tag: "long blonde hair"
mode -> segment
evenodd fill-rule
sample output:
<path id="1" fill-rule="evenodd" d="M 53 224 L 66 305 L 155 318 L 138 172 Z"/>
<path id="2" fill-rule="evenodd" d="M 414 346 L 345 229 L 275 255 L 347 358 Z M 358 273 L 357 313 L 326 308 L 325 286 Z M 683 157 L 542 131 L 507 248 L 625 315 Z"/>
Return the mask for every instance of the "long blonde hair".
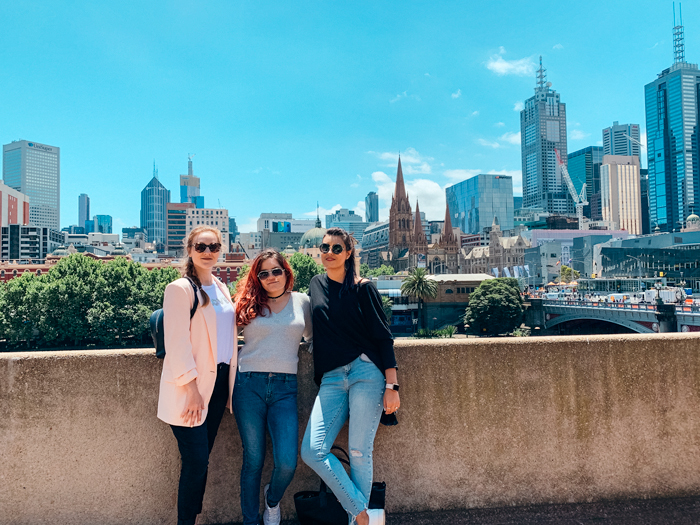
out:
<path id="1" fill-rule="evenodd" d="M 184 263 L 180 270 L 183 276 L 191 279 L 200 291 L 203 298 L 203 302 L 201 306 L 205 306 L 209 304 L 209 297 L 203 289 L 201 283 L 197 274 L 195 266 L 192 259 L 189 255 L 189 250 L 193 248 L 193 241 L 198 235 L 204 232 L 211 232 L 215 234 L 219 243 L 223 243 L 223 238 L 219 229 L 215 227 L 206 225 L 203 225 L 195 227 L 183 241 L 186 255 Z"/>

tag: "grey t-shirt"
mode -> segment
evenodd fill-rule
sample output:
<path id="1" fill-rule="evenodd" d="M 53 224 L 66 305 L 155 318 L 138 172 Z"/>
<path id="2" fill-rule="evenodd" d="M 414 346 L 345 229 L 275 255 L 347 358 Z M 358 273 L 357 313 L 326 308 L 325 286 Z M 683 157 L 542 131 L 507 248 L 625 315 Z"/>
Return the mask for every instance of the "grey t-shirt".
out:
<path id="1" fill-rule="evenodd" d="M 292 292 L 288 302 L 284 309 L 277 314 L 266 310 L 265 315 L 254 318 L 248 325 L 243 328 L 244 344 L 238 355 L 238 364 L 240 372 L 267 372 L 297 374 L 299 344 L 303 336 L 306 341 L 310 341 L 312 336 L 312 327 L 309 295 Z"/>

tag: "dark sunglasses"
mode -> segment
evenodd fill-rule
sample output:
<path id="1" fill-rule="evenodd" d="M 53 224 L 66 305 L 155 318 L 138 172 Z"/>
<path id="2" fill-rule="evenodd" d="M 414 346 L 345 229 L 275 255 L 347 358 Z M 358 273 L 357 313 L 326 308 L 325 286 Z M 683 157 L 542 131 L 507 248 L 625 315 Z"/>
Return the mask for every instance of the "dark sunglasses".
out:
<path id="1" fill-rule="evenodd" d="M 215 243 L 207 244 L 200 242 L 190 246 L 194 247 L 195 251 L 199 253 L 204 253 L 208 247 L 211 253 L 216 253 L 220 251 L 221 247 L 221 243 Z"/>
<path id="2" fill-rule="evenodd" d="M 333 254 L 338 255 L 342 253 L 345 249 L 344 245 L 338 244 L 334 244 L 331 248 L 331 245 L 327 243 L 322 243 L 319 247 L 320 251 L 325 254 L 331 251 Z"/>
<path id="3" fill-rule="evenodd" d="M 267 280 L 270 276 L 271 275 L 275 277 L 277 277 L 281 276 L 285 273 L 283 269 L 279 268 L 275 268 L 271 270 L 264 270 L 260 271 L 257 275 L 260 280 Z"/>

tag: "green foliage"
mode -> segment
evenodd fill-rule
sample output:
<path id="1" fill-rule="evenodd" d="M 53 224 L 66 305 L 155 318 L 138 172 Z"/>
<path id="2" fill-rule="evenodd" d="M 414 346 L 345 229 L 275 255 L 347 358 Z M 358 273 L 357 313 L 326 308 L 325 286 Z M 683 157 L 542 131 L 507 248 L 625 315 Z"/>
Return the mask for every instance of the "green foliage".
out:
<path id="1" fill-rule="evenodd" d="M 250 265 L 244 265 L 240 268 L 239 268 L 236 281 L 231 285 L 229 285 L 229 290 L 233 298 L 237 291 L 237 287 L 244 277 L 246 276 L 250 269 Z"/>
<path id="2" fill-rule="evenodd" d="M 386 317 L 386 319 L 390 322 L 392 315 L 392 311 L 393 301 L 388 297 L 383 295 L 381 296 L 382 304 L 382 308 Z"/>
<path id="3" fill-rule="evenodd" d="M 529 337 L 531 334 L 531 329 L 527 327 L 517 327 L 511 334 L 511 336 L 516 337 Z"/>
<path id="4" fill-rule="evenodd" d="M 562 281 L 567 283 L 580 278 L 580 272 L 574 270 L 568 266 L 562 264 L 561 271 L 561 281 Z"/>
<path id="5" fill-rule="evenodd" d="M 413 337 L 417 338 L 453 338 L 457 332 L 457 328 L 454 326 L 448 326 L 444 328 L 437 330 L 433 330 L 424 328 L 417 330 Z"/>
<path id="6" fill-rule="evenodd" d="M 406 296 L 416 297 L 418 300 L 418 319 L 420 324 L 419 329 L 423 325 L 422 304 L 423 300 L 427 298 L 435 298 L 438 293 L 438 285 L 436 281 L 429 279 L 426 270 L 422 268 L 416 268 L 411 271 L 409 276 L 404 280 L 401 286 L 401 293 Z"/>
<path id="7" fill-rule="evenodd" d="M 369 272 L 371 271 L 367 263 L 362 263 L 360 266 L 360 275 L 362 278 L 366 278 L 369 276 Z"/>
<path id="8" fill-rule="evenodd" d="M 378 268 L 368 271 L 366 277 L 375 277 L 395 275 L 395 271 L 393 267 L 388 265 L 383 264 Z"/>
<path id="9" fill-rule="evenodd" d="M 145 342 L 150 334 L 148 322 L 151 313 L 162 306 L 165 287 L 180 276 L 178 270 L 171 267 L 149 271 L 139 264 L 122 257 L 104 264 L 81 254 L 74 254 L 62 259 L 45 274 L 39 277 L 32 273 L 26 273 L 0 286 L 0 337 L 12 345 L 48 345 L 52 346 L 96 344 L 109 345 Z"/>
<path id="10" fill-rule="evenodd" d="M 313 258 L 300 252 L 296 252 L 290 256 L 288 260 L 294 274 L 294 286 L 292 290 L 307 293 L 310 281 L 314 276 L 325 272 L 325 268 L 321 265 L 315 262 Z"/>
<path id="11" fill-rule="evenodd" d="M 499 278 L 483 281 L 479 287 L 471 294 L 464 318 L 465 324 L 469 331 L 475 334 L 491 336 L 512 332 L 521 324 L 523 312 L 522 300 L 516 279 Z M 515 280 L 515 288 L 511 282 Z"/>

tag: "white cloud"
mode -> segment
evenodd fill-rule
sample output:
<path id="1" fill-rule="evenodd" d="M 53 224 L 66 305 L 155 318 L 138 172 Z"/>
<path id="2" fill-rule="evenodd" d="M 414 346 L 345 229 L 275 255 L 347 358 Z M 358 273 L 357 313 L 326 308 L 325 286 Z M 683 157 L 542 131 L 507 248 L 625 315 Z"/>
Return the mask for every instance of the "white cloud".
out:
<path id="1" fill-rule="evenodd" d="M 458 89 L 457 91 L 451 94 L 451 97 L 454 99 L 456 99 L 460 97 L 462 93 L 461 94 L 461 89 Z"/>
<path id="2" fill-rule="evenodd" d="M 559 50 L 560 50 L 564 48 L 564 46 L 562 44 L 558 43 L 552 47 L 554 48 L 552 49 Z"/>
<path id="3" fill-rule="evenodd" d="M 647 135 L 646 131 L 640 134 L 640 143 L 642 144 L 642 148 L 645 149 L 646 149 L 647 145 Z"/>
<path id="4" fill-rule="evenodd" d="M 535 72 L 535 63 L 531 57 L 514 60 L 505 60 L 502 55 L 506 53 L 505 49 L 501 46 L 497 55 L 493 55 L 486 63 L 486 68 L 501 76 L 509 75 L 524 76 L 534 76 Z"/>
<path id="5" fill-rule="evenodd" d="M 447 170 L 442 174 L 447 178 L 452 179 L 452 183 L 460 182 L 481 173 L 481 170 L 477 169 L 453 169 Z"/>
<path id="6" fill-rule="evenodd" d="M 494 124 L 494 127 L 504 127 L 505 125 L 506 124 L 502 122 L 498 122 Z"/>
<path id="7" fill-rule="evenodd" d="M 353 188 L 357 188 L 359 187 L 359 183 L 353 183 L 349 186 Z"/>
<path id="8" fill-rule="evenodd" d="M 324 224 L 325 224 L 325 215 L 329 215 L 342 208 L 342 204 L 337 204 L 332 207 L 333 208 L 327 209 L 321 206 L 319 206 L 318 210 L 318 214 Z M 317 210 L 314 209 L 313 211 L 303 213 L 304 216 L 309 217 L 315 218 L 317 215 Z"/>
<path id="9" fill-rule="evenodd" d="M 586 133 L 580 130 L 576 129 L 573 129 L 569 134 L 569 138 L 572 140 L 582 140 L 590 136 L 590 133 Z"/>
<path id="10" fill-rule="evenodd" d="M 507 142 L 514 145 L 520 145 L 521 143 L 521 132 L 513 133 L 515 132 L 508 132 L 506 133 L 500 137 L 500 140 Z"/>
<path id="11" fill-rule="evenodd" d="M 405 174 L 429 174 L 433 171 L 430 162 L 435 158 L 420 155 L 418 151 L 410 147 L 401 153 L 402 167 Z M 384 152 L 379 152 L 369 151 L 368 153 L 375 155 L 382 160 L 389 161 L 384 167 L 396 167 L 400 153 Z"/>
<path id="12" fill-rule="evenodd" d="M 430 74 L 426 72 L 425 75 L 427 77 L 431 77 L 431 75 Z"/>
<path id="13" fill-rule="evenodd" d="M 501 144 L 483 139 L 484 138 L 480 138 L 476 141 L 481 145 L 486 147 L 490 147 L 496 149 L 501 147 Z"/>
<path id="14" fill-rule="evenodd" d="M 247 233 L 259 231 L 257 229 L 257 222 L 260 217 L 247 218 L 247 222 L 241 223 L 237 222 L 238 231 L 241 233 Z"/>
<path id="15" fill-rule="evenodd" d="M 421 100 L 419 96 L 414 94 L 408 94 L 406 90 L 404 92 L 397 94 L 395 98 L 389 100 L 390 103 L 394 103 L 397 102 L 402 99 L 409 98 L 414 100 L 419 101 Z"/>
<path id="16" fill-rule="evenodd" d="M 524 103 L 520 101 L 519 101 L 514 104 L 513 110 L 517 112 L 522 111 L 524 108 Z"/>
<path id="17" fill-rule="evenodd" d="M 596 143 L 597 146 L 603 146 L 603 142 L 602 140 L 598 140 Z"/>
<path id="18" fill-rule="evenodd" d="M 471 116 L 477 116 L 479 115 L 479 111 L 477 110 L 476 110 L 472 112 Z"/>
<path id="19" fill-rule="evenodd" d="M 434 181 L 425 179 L 417 179 L 412 181 L 405 181 L 406 191 L 410 199 L 412 208 L 415 212 L 415 203 L 417 198 L 421 211 L 426 213 L 427 220 L 441 220 L 444 216 L 446 203 L 444 188 Z M 376 185 L 379 202 L 379 221 L 388 219 L 395 183 L 386 173 L 379 171 L 372 174 L 372 178 Z"/>
<path id="20" fill-rule="evenodd" d="M 366 209 L 365 201 L 361 199 L 353 209 L 354 212 L 362 217 L 364 221 Z"/>

